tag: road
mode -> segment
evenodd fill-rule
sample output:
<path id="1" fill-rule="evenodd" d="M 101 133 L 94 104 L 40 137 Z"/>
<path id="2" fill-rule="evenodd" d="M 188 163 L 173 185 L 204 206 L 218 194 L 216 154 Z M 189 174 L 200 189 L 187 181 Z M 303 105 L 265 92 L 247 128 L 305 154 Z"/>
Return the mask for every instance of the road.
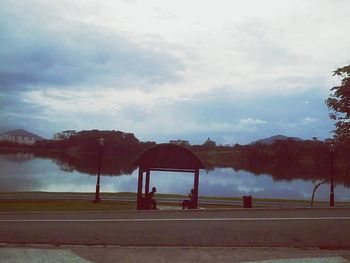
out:
<path id="1" fill-rule="evenodd" d="M 0 213 L 0 243 L 21 244 L 67 244 L 140 246 L 196 246 L 219 247 L 310 247 L 333 248 L 350 248 L 350 209 L 346 208 L 320 209 L 254 209 L 178 211 L 146 211 L 65 213 Z"/>

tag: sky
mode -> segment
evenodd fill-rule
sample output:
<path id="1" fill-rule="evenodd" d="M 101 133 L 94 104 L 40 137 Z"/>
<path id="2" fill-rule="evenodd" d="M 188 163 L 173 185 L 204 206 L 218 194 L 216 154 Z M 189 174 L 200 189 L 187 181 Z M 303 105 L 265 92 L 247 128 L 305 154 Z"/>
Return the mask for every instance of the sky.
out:
<path id="1" fill-rule="evenodd" d="M 335 69 L 350 64 L 350 18 L 348 14 L 350 1 L 346 0 L 263 0 L 236 1 L 232 0 L 124 0 L 108 1 L 86 0 L 34 0 L 28 1 L 12 0 L 1 0 L 0 9 L 0 133 L 11 129 L 22 128 L 46 138 L 52 138 L 54 133 L 66 130 L 117 130 L 134 133 L 136 137 L 143 141 L 166 142 L 173 139 L 185 139 L 194 144 L 201 144 L 209 137 L 220 144 L 249 143 L 258 139 L 280 134 L 308 139 L 315 137 L 322 139 L 331 137 L 334 124 L 329 118 L 329 112 L 324 102 L 333 87 L 340 81 L 331 75 Z"/>

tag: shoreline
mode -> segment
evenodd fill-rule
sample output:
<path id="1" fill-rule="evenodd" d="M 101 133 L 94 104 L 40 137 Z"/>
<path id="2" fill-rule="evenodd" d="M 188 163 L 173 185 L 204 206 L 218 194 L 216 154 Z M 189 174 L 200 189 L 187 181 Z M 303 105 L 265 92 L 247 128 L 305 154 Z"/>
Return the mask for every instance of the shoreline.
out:
<path id="1" fill-rule="evenodd" d="M 76 211 L 129 211 L 136 210 L 136 193 L 131 192 L 111 193 L 100 193 L 101 202 L 97 204 L 93 202 L 95 193 L 51 192 L 0 192 L 0 212 L 46 212 L 65 211 L 69 212 Z M 310 206 L 310 200 L 279 199 L 257 198 L 253 198 L 253 208 L 268 209 L 282 209 L 309 208 L 329 208 L 329 202 L 325 201 L 314 201 L 313 207 Z M 199 199 L 199 209 L 238 209 L 243 208 L 243 202 L 242 198 L 236 197 L 219 197 L 213 196 L 209 197 L 201 196 Z M 181 210 L 180 203 L 188 196 L 173 194 L 157 194 L 156 198 L 158 206 L 161 210 Z M 346 202 L 336 202 L 334 207 L 339 208 L 350 207 L 350 201 Z"/>
<path id="2" fill-rule="evenodd" d="M 58 199 L 59 196 L 72 196 L 72 200 L 75 199 L 73 196 L 79 197 L 80 196 L 85 196 L 89 195 L 94 196 L 95 192 L 62 192 L 40 191 L 4 191 L 0 193 L 0 200 L 7 196 L 14 196 L 19 197 L 27 195 L 38 195 L 36 196 L 45 195 L 50 195 L 54 196 Z M 252 194 L 253 201 L 264 202 L 268 202 L 291 203 L 310 203 L 311 199 L 294 199 L 280 198 L 276 198 L 254 197 Z M 242 201 L 243 196 L 238 197 L 236 196 L 228 197 L 230 196 L 199 196 L 199 199 L 212 200 Z M 137 193 L 135 192 L 100 192 L 100 195 L 108 197 L 136 197 Z M 156 193 L 156 197 L 165 198 L 188 198 L 187 195 L 167 193 Z M 314 203 L 328 203 L 328 200 L 314 200 Z M 343 200 L 345 201 L 336 200 L 336 202 L 341 203 L 349 203 L 350 205 L 350 200 Z"/>

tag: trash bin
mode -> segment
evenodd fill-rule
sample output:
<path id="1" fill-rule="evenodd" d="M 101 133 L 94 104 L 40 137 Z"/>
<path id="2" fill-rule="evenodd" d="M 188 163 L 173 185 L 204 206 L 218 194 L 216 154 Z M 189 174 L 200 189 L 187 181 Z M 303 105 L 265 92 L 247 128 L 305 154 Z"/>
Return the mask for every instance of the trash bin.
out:
<path id="1" fill-rule="evenodd" d="M 252 196 L 243 196 L 243 208 L 252 208 Z"/>

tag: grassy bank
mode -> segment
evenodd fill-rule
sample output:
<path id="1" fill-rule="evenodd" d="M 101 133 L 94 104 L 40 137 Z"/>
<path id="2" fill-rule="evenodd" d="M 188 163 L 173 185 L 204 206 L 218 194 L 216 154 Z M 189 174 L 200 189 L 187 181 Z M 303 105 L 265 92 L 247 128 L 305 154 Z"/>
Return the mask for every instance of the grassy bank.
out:
<path id="1" fill-rule="evenodd" d="M 104 201 L 98 204 L 96 204 L 88 200 L 0 200 L 0 212 L 33 212 L 46 211 L 50 212 L 57 211 L 113 211 L 134 210 L 136 206 L 134 202 L 110 201 Z"/>
<path id="2" fill-rule="evenodd" d="M 28 212 L 51 211 L 113 211 L 136 210 L 136 193 L 129 192 L 111 193 L 101 193 L 101 197 L 103 201 L 97 204 L 92 202 L 94 198 L 94 193 L 65 193 L 43 192 L 2 192 L 0 195 L 0 212 Z M 218 197 L 200 196 L 200 207 L 205 209 L 212 208 L 220 209 L 221 208 L 242 208 L 242 197 Z M 308 207 L 310 200 L 304 200 L 278 199 L 258 198 L 253 198 L 253 207 L 274 207 L 299 206 Z M 184 195 L 174 194 L 156 194 L 157 202 L 160 208 L 169 209 L 180 209 L 179 205 L 182 200 L 188 198 Z M 314 206 L 326 206 L 328 202 L 319 202 L 315 201 Z M 107 200 L 109 199 L 116 199 L 114 200 Z"/>

